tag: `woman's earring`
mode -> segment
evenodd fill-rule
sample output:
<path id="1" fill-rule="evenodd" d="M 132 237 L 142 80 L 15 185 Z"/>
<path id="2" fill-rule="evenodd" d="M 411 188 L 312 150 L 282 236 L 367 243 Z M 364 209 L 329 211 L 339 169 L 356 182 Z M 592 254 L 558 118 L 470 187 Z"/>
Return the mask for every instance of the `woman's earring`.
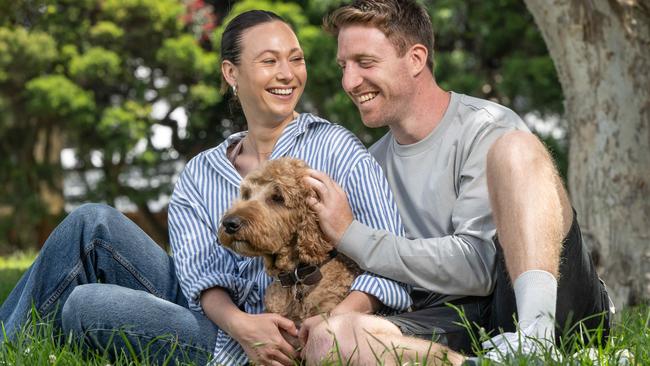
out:
<path id="1" fill-rule="evenodd" d="M 237 87 L 236 85 L 232 85 L 232 91 L 234 96 L 236 97 L 237 95 Z"/>

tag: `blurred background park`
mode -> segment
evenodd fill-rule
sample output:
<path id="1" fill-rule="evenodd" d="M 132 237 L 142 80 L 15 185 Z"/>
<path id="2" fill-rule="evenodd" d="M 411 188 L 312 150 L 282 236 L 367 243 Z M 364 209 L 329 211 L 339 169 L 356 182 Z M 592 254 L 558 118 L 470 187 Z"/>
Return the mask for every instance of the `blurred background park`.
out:
<path id="1" fill-rule="evenodd" d="M 0 255 L 20 249 L 38 249 L 54 226 L 72 209 L 83 202 L 105 202 L 127 213 L 163 246 L 167 245 L 166 206 L 177 175 L 185 163 L 199 152 L 219 144 L 226 136 L 243 128 L 243 119 L 220 92 L 219 46 L 223 23 L 236 14 L 247 9 L 262 8 L 273 10 L 292 22 L 306 55 L 310 81 L 298 109 L 317 113 L 350 129 L 369 145 L 386 131 L 364 129 L 355 108 L 340 87 L 340 71 L 335 62 L 336 40 L 323 32 L 320 26 L 324 13 L 343 2 L 335 0 L 305 0 L 274 2 L 263 0 L 221 1 L 217 0 L 0 0 Z M 427 3 L 436 34 L 436 76 L 444 88 L 496 101 L 514 109 L 544 136 L 555 152 L 561 168 L 566 170 L 566 151 L 562 121 L 562 91 L 542 37 L 524 4 L 519 0 L 483 1 L 441 0 Z"/>
<path id="2" fill-rule="evenodd" d="M 37 251 L 63 217 L 82 202 L 103 202 L 121 209 L 164 247 L 168 247 L 166 208 L 175 180 L 186 162 L 199 152 L 219 144 L 228 135 L 244 128 L 244 120 L 220 92 L 219 44 L 224 22 L 248 9 L 271 9 L 293 24 L 306 55 L 309 80 L 298 110 L 317 113 L 352 130 L 368 146 L 386 131 L 367 129 L 361 123 L 356 109 L 340 87 L 341 72 L 335 62 L 336 40 L 321 30 L 322 16 L 344 1 L 338 0 L 0 0 L 0 257 L 23 251 Z M 534 17 L 536 0 L 423 0 L 432 18 L 435 35 L 435 76 L 443 88 L 495 101 L 513 109 L 541 136 L 551 150 L 564 179 L 574 171 L 571 192 L 581 215 L 587 214 L 588 240 L 602 251 L 596 253 L 596 261 L 620 247 L 622 261 L 613 262 L 609 275 L 620 267 L 636 274 L 621 276 L 623 302 L 637 303 L 650 293 L 650 268 L 643 259 L 650 256 L 647 221 L 650 162 L 648 148 L 629 147 L 630 151 L 609 150 L 609 134 L 602 151 L 611 152 L 609 161 L 584 146 L 595 146 L 577 126 L 590 126 L 586 119 L 564 108 L 583 103 L 576 95 L 592 95 L 570 72 L 571 59 L 566 57 L 559 70 L 564 70 L 564 90 L 570 89 L 570 98 L 563 94 L 561 79 Z M 546 13 L 568 2 L 574 18 L 556 18 L 573 21 L 582 32 L 582 40 L 603 50 L 594 36 L 601 29 L 607 61 L 623 55 L 614 46 L 629 47 L 622 42 L 609 39 L 605 25 L 616 27 L 629 39 L 637 27 L 645 32 L 639 44 L 648 45 L 648 2 L 592 1 L 581 3 L 562 1 L 545 9 Z M 641 46 L 642 58 L 618 63 L 632 75 L 633 93 L 643 99 L 648 92 L 648 47 Z M 611 181 L 601 167 L 619 158 L 638 163 Z M 629 131 L 640 136 L 640 147 L 649 124 L 650 108 L 644 107 Z M 568 141 L 586 141 L 576 152 L 592 156 L 588 159 L 577 155 L 569 172 Z M 608 86 L 605 77 L 591 71 L 597 104 L 605 93 L 596 92 Z M 636 225 L 620 238 L 611 232 L 620 222 Z M 614 89 L 625 101 L 619 108 L 635 112 L 631 97 Z M 546 24 L 547 40 L 553 40 L 553 29 L 563 33 L 562 25 Z M 602 123 L 612 122 L 611 105 L 604 113 L 595 112 Z M 592 57 L 579 56 L 586 62 L 603 63 L 598 54 L 585 52 Z M 634 184 L 633 196 L 625 195 L 628 181 Z M 618 212 L 631 209 L 633 221 Z M 612 126 L 597 130 L 617 135 Z M 615 149 L 629 140 L 616 140 Z M 592 20 L 605 19 L 601 27 Z"/>

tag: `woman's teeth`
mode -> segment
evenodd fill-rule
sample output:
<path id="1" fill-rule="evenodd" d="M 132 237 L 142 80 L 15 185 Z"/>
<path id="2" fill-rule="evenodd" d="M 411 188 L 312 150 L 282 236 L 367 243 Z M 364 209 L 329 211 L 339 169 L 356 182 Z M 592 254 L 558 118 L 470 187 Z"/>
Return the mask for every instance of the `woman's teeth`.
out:
<path id="1" fill-rule="evenodd" d="M 281 88 L 274 88 L 269 90 L 272 94 L 283 95 L 289 95 L 292 93 L 293 89 L 294 88 L 279 89 Z"/>

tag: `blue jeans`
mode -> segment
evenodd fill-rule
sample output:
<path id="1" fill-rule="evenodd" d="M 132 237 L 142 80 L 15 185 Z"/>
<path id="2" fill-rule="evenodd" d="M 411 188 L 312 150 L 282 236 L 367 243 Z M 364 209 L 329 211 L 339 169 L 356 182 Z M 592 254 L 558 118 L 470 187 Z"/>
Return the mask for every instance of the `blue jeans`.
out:
<path id="1" fill-rule="evenodd" d="M 218 328 L 204 315 L 189 309 L 176 277 L 172 258 L 132 222 L 116 210 L 105 205 L 87 204 L 72 212 L 51 234 L 35 261 L 23 276 L 0 308 L 0 322 L 4 323 L 8 339 L 12 340 L 28 320 L 33 304 L 40 314 L 53 320 L 55 325 L 66 334 L 73 333 L 91 347 L 102 350 L 108 348 L 122 350 L 125 346 L 123 336 L 138 352 L 147 347 L 149 357 L 156 361 L 164 360 L 171 351 L 178 357 L 186 357 L 202 365 L 213 352 Z M 169 338 L 177 342 L 173 348 Z M 0 331 L 0 344 L 4 337 Z"/>

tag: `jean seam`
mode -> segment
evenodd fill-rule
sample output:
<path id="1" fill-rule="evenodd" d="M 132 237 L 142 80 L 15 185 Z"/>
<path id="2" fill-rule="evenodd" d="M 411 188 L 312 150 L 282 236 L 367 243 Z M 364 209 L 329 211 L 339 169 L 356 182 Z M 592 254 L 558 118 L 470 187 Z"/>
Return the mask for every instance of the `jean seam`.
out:
<path id="1" fill-rule="evenodd" d="M 139 273 L 136 269 L 107 242 L 97 238 L 92 240 L 89 244 L 83 247 L 83 254 L 84 258 L 99 246 L 110 252 L 113 258 L 119 263 L 139 281 L 149 292 L 158 297 L 162 298 L 161 294 L 157 291 L 151 283 Z M 49 307 L 57 301 L 60 296 L 74 279 L 74 278 L 78 276 L 83 266 L 83 261 L 79 260 L 77 264 L 73 268 L 68 275 L 42 305 L 38 309 L 40 313 L 44 313 Z"/>
<path id="2" fill-rule="evenodd" d="M 116 251 L 114 249 L 109 243 L 104 241 L 100 239 L 94 239 L 95 244 L 105 249 L 111 253 L 113 258 L 119 263 L 146 288 L 148 292 L 156 296 L 156 297 L 163 298 L 161 294 L 157 291 L 151 282 L 149 281 L 143 276 L 140 273 L 133 265 Z"/>
<path id="3" fill-rule="evenodd" d="M 60 296 L 68 286 L 72 282 L 74 278 L 78 276 L 83 265 L 81 259 L 73 268 L 70 272 L 57 288 L 54 292 L 39 308 L 39 312 L 43 313 L 53 304 L 57 301 Z"/>

